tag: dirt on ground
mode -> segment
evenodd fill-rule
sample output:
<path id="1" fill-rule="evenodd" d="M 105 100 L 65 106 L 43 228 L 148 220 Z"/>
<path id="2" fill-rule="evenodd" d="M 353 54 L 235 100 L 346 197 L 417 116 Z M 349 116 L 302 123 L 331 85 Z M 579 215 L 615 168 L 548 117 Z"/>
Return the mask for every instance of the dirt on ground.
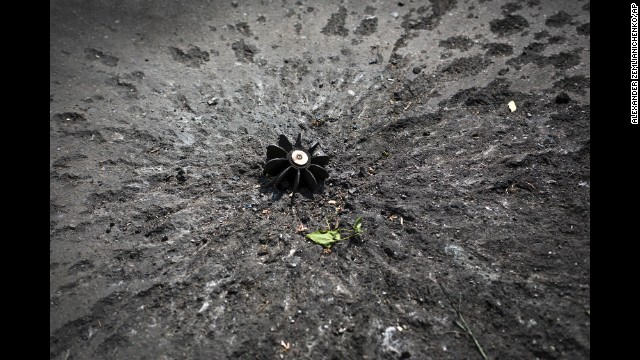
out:
<path id="1" fill-rule="evenodd" d="M 586 1 L 501 0 L 303 1 L 106 1 L 55 0 L 50 2 L 50 359 L 72 359 L 568 359 L 590 358 L 590 2 Z M 319 141 L 322 153 L 329 155 L 328 176 L 313 192 L 305 188 L 293 197 L 290 190 L 262 186 L 271 179 L 263 173 L 267 145 L 276 144 L 281 133 L 293 140 L 301 132 L 304 147 Z M 330 226 L 350 227 L 362 216 L 363 235 L 338 242 L 329 254 L 304 235 Z"/>

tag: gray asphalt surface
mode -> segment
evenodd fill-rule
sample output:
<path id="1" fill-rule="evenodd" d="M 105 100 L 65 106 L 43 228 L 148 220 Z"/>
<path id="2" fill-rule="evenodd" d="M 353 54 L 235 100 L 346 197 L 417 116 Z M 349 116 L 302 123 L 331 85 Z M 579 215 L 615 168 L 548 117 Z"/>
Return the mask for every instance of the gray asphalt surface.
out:
<path id="1" fill-rule="evenodd" d="M 590 358 L 590 3 L 586 1 L 260 1 L 50 1 L 50 359 L 131 359 L 238 358 L 387 359 L 562 358 Z M 269 180 L 263 173 L 267 145 L 276 143 L 280 133 L 293 138 L 300 132 L 305 146 L 319 140 L 322 151 L 331 157 L 328 177 L 313 194 L 306 188 L 292 200 L 286 182 L 280 190 L 260 186 Z M 361 215 L 365 235 L 335 244 L 330 255 L 303 235 L 336 223 L 348 228 Z"/>

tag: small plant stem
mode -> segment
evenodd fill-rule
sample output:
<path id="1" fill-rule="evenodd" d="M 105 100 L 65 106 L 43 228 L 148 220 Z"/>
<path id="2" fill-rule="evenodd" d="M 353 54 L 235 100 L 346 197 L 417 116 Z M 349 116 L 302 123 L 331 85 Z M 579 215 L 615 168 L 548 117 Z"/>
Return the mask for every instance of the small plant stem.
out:
<path id="1" fill-rule="evenodd" d="M 460 310 L 460 305 L 461 299 L 460 299 L 457 307 L 449 294 L 444 286 L 438 281 L 436 282 L 439 286 L 449 301 L 452 307 L 455 311 L 458 316 L 460 323 L 456 322 L 456 324 L 470 336 L 473 340 L 477 349 L 481 355 L 484 360 L 488 360 L 488 358 L 477 339 L 474 335 L 466 321 L 463 316 Z"/>

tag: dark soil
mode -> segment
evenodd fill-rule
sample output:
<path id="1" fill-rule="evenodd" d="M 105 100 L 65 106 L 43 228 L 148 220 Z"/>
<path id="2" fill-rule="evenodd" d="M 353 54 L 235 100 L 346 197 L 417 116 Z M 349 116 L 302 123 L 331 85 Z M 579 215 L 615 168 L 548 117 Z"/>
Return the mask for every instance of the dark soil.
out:
<path id="1" fill-rule="evenodd" d="M 467 51 L 474 45 L 473 40 L 466 36 L 455 36 L 449 38 L 445 40 L 440 41 L 439 46 L 449 49 L 458 49 L 463 51 Z"/>
<path id="2" fill-rule="evenodd" d="M 483 352 L 491 359 L 590 359 L 590 6 L 583 1 L 487 1 L 470 4 L 460 1 L 345 2 L 175 1 L 126 2 L 53 0 L 50 5 L 50 359 L 481 359 L 480 350 L 462 325 L 461 314 Z M 264 185 L 270 178 L 263 173 L 267 145 L 276 143 L 280 134 L 293 138 L 300 132 L 305 146 L 319 140 L 321 151 L 329 155 L 329 177 L 313 192 L 305 188 L 295 196 Z M 329 254 L 303 235 L 331 224 L 349 228 L 361 216 L 364 234 L 335 244 Z"/>
<path id="3" fill-rule="evenodd" d="M 571 22 L 573 17 L 567 13 L 563 11 L 561 11 L 549 17 L 545 22 L 546 25 L 550 27 L 561 27 L 566 25 L 571 24 Z"/>
<path id="4" fill-rule="evenodd" d="M 201 64 L 209 61 L 210 57 L 208 52 L 200 50 L 197 46 L 192 47 L 186 52 L 178 48 L 171 46 L 169 49 L 174 60 L 184 64 L 191 67 L 199 68 Z"/>
<path id="5" fill-rule="evenodd" d="M 376 17 L 372 17 L 374 18 L 366 18 L 361 21 L 359 27 L 353 32 L 357 35 L 368 36 L 377 32 L 378 22 L 378 18 Z"/>
<path id="6" fill-rule="evenodd" d="M 487 49 L 485 55 L 490 56 L 497 56 L 512 55 L 513 53 L 513 48 L 511 45 L 503 43 L 491 43 L 484 45 L 483 48 Z"/>
<path id="7" fill-rule="evenodd" d="M 500 19 L 495 19 L 490 22 L 490 30 L 497 35 L 502 36 L 512 35 L 522 31 L 524 29 L 529 27 L 529 23 L 524 17 L 520 15 L 516 15 L 508 14 L 504 18 Z"/>

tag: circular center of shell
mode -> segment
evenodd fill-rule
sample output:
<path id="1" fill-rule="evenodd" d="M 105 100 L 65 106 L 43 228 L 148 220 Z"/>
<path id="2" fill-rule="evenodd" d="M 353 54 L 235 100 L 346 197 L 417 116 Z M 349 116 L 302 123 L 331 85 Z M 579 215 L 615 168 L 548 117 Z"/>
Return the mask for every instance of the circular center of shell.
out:
<path id="1" fill-rule="evenodd" d="M 308 162 L 308 158 L 307 154 L 303 151 L 299 150 L 294 150 L 291 154 L 292 160 L 294 163 L 301 166 L 306 164 Z"/>

